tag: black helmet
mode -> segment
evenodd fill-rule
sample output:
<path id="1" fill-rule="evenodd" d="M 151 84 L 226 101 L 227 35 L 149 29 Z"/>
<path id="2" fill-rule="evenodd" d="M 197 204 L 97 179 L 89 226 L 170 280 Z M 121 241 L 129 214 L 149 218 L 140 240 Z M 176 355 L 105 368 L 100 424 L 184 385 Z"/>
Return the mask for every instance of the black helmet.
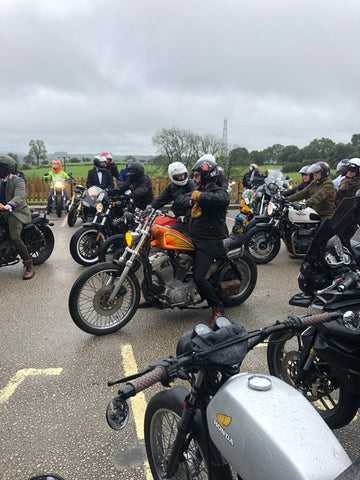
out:
<path id="1" fill-rule="evenodd" d="M 321 172 L 321 178 L 323 178 L 329 175 L 330 173 L 330 168 L 327 162 L 319 161 L 321 162 L 317 162 L 311 165 L 308 171 L 308 173 L 313 174 L 319 172 Z"/>
<path id="2" fill-rule="evenodd" d="M 207 183 L 215 181 L 217 176 L 218 176 L 218 170 L 216 162 L 213 161 L 208 159 L 204 159 L 201 157 L 194 165 L 192 169 L 192 172 L 199 171 L 201 175 L 201 185 L 203 185 Z"/>
<path id="3" fill-rule="evenodd" d="M 136 180 L 141 178 L 144 174 L 144 167 L 140 162 L 136 161 L 131 161 L 133 162 L 128 163 L 127 168 L 130 181 Z"/>
<path id="4" fill-rule="evenodd" d="M 94 158 L 93 162 L 96 167 L 101 170 L 105 170 L 106 166 L 106 162 L 107 160 L 106 158 L 101 156 L 102 155 L 96 155 Z"/>
<path id="5" fill-rule="evenodd" d="M 16 170 L 16 163 L 10 156 L 6 155 L 0 155 L 0 178 L 4 178 L 8 176 L 10 173 L 14 173 Z"/>

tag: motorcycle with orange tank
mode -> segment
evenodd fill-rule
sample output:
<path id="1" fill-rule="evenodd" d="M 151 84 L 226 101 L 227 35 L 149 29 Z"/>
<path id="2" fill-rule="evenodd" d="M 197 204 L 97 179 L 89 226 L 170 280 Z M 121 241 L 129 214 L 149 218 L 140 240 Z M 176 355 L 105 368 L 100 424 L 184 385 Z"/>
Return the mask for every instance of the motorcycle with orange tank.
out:
<path id="1" fill-rule="evenodd" d="M 119 259 L 94 265 L 82 273 L 75 282 L 70 292 L 69 301 L 69 309 L 72 319 L 79 328 L 91 334 L 99 335 L 110 334 L 124 327 L 134 315 L 139 305 L 141 292 L 146 300 L 156 308 L 160 309 L 177 307 L 181 309 L 196 308 L 203 300 L 198 292 L 192 276 L 195 247 L 187 236 L 166 226 L 156 224 L 158 217 L 164 214 L 151 208 L 144 211 L 124 213 L 138 226 L 132 231 L 126 232 L 125 236 L 127 245 Z M 208 272 L 208 277 L 225 307 L 237 306 L 244 302 L 251 294 L 256 284 L 257 276 L 257 267 L 250 255 L 243 250 L 241 238 L 235 235 L 224 240 L 227 252 L 226 256 L 215 261 Z M 140 283 L 136 271 L 142 266 L 143 279 Z M 151 254 L 151 247 L 156 247 L 156 253 Z"/>

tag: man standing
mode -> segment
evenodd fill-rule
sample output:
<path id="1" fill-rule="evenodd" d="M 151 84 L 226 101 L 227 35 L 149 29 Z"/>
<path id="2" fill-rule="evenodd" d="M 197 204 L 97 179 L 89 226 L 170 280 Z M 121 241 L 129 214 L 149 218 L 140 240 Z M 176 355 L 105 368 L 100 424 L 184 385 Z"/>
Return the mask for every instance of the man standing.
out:
<path id="1" fill-rule="evenodd" d="M 22 178 L 15 175 L 16 167 L 15 161 L 10 157 L 6 155 L 0 155 L 0 215 L 4 216 L 7 220 L 9 228 L 10 237 L 23 261 L 25 267 L 24 280 L 34 278 L 35 272 L 33 265 L 33 261 L 26 247 L 21 238 L 22 229 L 24 224 L 31 221 L 31 213 L 26 201 L 25 183 Z"/>

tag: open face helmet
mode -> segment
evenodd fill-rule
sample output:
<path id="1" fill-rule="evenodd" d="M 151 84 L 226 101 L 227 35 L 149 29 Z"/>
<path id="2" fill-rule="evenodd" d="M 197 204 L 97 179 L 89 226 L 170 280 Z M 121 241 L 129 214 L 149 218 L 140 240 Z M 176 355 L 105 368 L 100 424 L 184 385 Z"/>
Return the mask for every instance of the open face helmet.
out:
<path id="1" fill-rule="evenodd" d="M 348 171 L 356 172 L 356 176 L 359 176 L 360 172 L 360 158 L 359 158 L 356 157 L 349 160 L 348 159 L 347 170 Z"/>
<path id="2" fill-rule="evenodd" d="M 53 172 L 55 173 L 59 173 L 62 169 L 62 164 L 60 160 L 54 160 L 52 161 L 52 165 L 51 167 Z"/>
<path id="3" fill-rule="evenodd" d="M 188 178 L 188 173 L 186 168 L 184 164 L 180 162 L 174 162 L 168 165 L 168 173 L 170 181 L 176 185 L 181 186 L 183 186 L 187 184 Z"/>
<path id="4" fill-rule="evenodd" d="M 14 173 L 16 169 L 16 163 L 10 156 L 6 155 L 0 155 L 0 178 L 4 178 L 8 176 L 10 173 Z"/>
<path id="5" fill-rule="evenodd" d="M 327 162 L 319 161 L 321 162 L 317 162 L 311 165 L 308 171 L 308 173 L 313 174 L 319 172 L 321 172 L 321 178 L 323 178 L 329 175 L 330 173 L 330 168 Z"/>
<path id="6" fill-rule="evenodd" d="M 310 181 L 314 180 L 313 179 L 313 175 L 310 171 L 309 173 L 310 165 L 304 165 L 299 171 L 299 172 L 302 176 L 304 181 L 304 175 L 309 175 L 310 177 Z"/>
<path id="7" fill-rule="evenodd" d="M 112 153 L 106 152 L 102 152 L 101 154 L 101 158 L 102 157 L 106 158 L 106 162 L 107 166 L 111 165 L 113 162 L 113 158 L 111 154 Z"/>
<path id="8" fill-rule="evenodd" d="M 199 159 L 194 165 L 191 172 L 199 172 L 201 177 L 200 184 L 201 186 L 207 183 L 215 181 L 217 177 L 218 173 L 217 164 L 212 160 L 208 159 L 204 159 L 205 155 Z M 210 156 L 215 158 L 212 155 Z"/>
<path id="9" fill-rule="evenodd" d="M 341 175 L 345 176 L 347 172 L 347 166 L 349 162 L 349 159 L 342 159 L 337 165 L 336 169 Z"/>
<path id="10" fill-rule="evenodd" d="M 96 167 L 100 170 L 104 170 L 106 167 L 106 158 L 101 156 L 100 154 L 99 154 L 95 156 L 93 162 Z"/>
<path id="11" fill-rule="evenodd" d="M 258 165 L 254 163 L 252 164 L 250 164 L 249 168 L 249 172 L 258 171 Z"/>

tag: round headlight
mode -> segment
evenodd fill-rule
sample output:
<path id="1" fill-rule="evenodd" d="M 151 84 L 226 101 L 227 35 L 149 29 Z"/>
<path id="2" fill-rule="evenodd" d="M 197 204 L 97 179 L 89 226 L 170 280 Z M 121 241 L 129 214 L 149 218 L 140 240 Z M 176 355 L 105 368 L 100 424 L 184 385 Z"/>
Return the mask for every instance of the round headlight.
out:
<path id="1" fill-rule="evenodd" d="M 62 188 L 62 182 L 60 181 L 56 181 L 54 185 L 55 188 Z"/>
<path id="2" fill-rule="evenodd" d="M 272 215 L 275 210 L 275 209 L 274 205 L 270 202 L 267 207 L 267 213 L 269 216 Z"/>
<path id="3" fill-rule="evenodd" d="M 104 208 L 102 203 L 97 203 L 96 206 L 96 210 L 98 213 L 102 213 L 103 209 Z"/>

